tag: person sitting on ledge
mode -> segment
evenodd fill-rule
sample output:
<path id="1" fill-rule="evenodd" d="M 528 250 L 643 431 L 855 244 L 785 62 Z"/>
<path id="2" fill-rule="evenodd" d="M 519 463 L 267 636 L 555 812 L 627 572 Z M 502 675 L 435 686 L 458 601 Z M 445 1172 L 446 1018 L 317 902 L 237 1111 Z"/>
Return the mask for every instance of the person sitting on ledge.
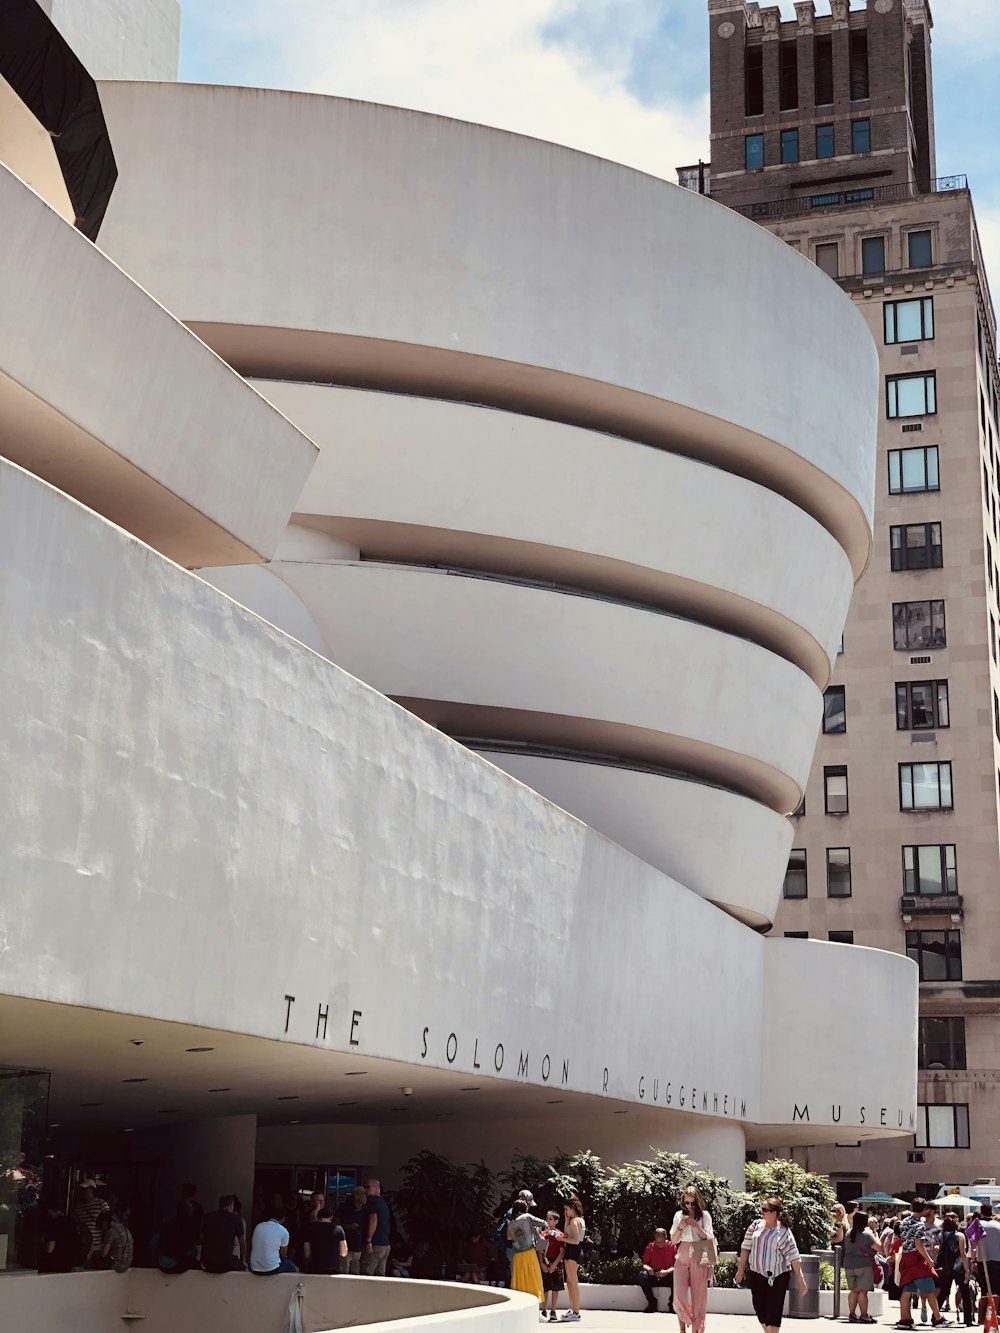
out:
<path id="1" fill-rule="evenodd" d="M 658 1311 L 658 1303 L 655 1288 L 666 1288 L 668 1293 L 667 1298 L 667 1312 L 671 1313 L 673 1309 L 673 1271 L 676 1254 L 676 1247 L 669 1239 L 667 1229 L 659 1226 L 655 1231 L 653 1242 L 647 1244 L 642 1259 L 642 1269 L 637 1280 L 646 1298 L 645 1312 L 649 1313 Z"/>
<path id="2" fill-rule="evenodd" d="M 244 1230 L 235 1210 L 236 1198 L 231 1194 L 219 1196 L 218 1209 L 207 1214 L 202 1225 L 201 1265 L 206 1272 L 217 1273 L 245 1270 L 245 1252 L 246 1248 Z M 238 1245 L 239 1257 L 235 1254 Z"/>
<path id="3" fill-rule="evenodd" d="M 261 1276 L 282 1273 L 298 1273 L 298 1268 L 287 1256 L 290 1237 L 285 1225 L 285 1209 L 276 1203 L 270 1210 L 270 1216 L 255 1227 L 252 1235 L 250 1265 L 251 1272 Z"/>

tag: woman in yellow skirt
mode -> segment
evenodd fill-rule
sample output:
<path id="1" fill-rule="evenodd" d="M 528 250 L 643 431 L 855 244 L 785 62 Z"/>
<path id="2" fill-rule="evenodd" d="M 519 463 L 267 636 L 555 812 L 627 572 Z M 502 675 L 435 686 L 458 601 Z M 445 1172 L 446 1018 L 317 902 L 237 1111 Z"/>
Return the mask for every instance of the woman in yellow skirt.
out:
<path id="1" fill-rule="evenodd" d="M 511 1281 L 511 1289 L 535 1295 L 544 1318 L 544 1294 L 540 1267 L 535 1247 L 535 1232 L 545 1227 L 545 1220 L 532 1216 L 527 1210 L 527 1205 L 518 1199 L 512 1206 L 512 1216 L 507 1228 L 507 1235 L 512 1244 L 513 1251 Z"/>

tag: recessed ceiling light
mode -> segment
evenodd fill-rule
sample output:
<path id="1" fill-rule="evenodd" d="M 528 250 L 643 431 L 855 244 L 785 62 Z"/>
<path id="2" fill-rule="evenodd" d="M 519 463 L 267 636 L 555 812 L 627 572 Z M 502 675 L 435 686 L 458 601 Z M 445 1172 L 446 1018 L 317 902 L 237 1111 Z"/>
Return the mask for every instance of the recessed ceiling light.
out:
<path id="1" fill-rule="evenodd" d="M 340 1107 L 345 1107 L 354 1106 L 358 1105 L 358 1101 L 344 1101 L 337 1104 Z"/>
<path id="2" fill-rule="evenodd" d="M 344 1076 L 347 1077 L 362 1076 L 366 1075 L 368 1071 L 359 1071 L 347 1071 Z"/>
<path id="3" fill-rule="evenodd" d="M 129 1043 L 138 1048 L 144 1044 L 143 1040 L 137 1039 L 131 1039 Z"/>
<path id="4" fill-rule="evenodd" d="M 300 1095 L 282 1095 L 277 1098 L 277 1100 L 287 1101 L 290 1100 L 298 1100 Z"/>
<path id="5" fill-rule="evenodd" d="M 394 1112 L 399 1112 L 404 1111 L 408 1109 L 404 1104 L 400 1106 L 395 1106 L 388 1109 Z"/>
<path id="6" fill-rule="evenodd" d="M 225 1092 L 232 1091 L 231 1087 L 218 1087 L 216 1088 L 210 1088 L 208 1092 L 214 1093 Z"/>
<path id="7" fill-rule="evenodd" d="M 79 1103 L 80 1107 L 89 1108 L 104 1106 L 104 1102 L 87 1102 L 85 1103 Z"/>
<path id="8" fill-rule="evenodd" d="M 61 1122 L 54 1122 L 49 1125 L 49 1129 L 57 1129 L 62 1127 Z"/>
<path id="9" fill-rule="evenodd" d="M 548 1100 L 546 1104 L 554 1105 L 555 1104 L 563 1104 L 565 1099 L 552 1099 Z"/>
<path id="10" fill-rule="evenodd" d="M 612 1112 L 615 1115 L 623 1115 L 629 1112 L 626 1110 L 616 1110 Z"/>
<path id="11" fill-rule="evenodd" d="M 134 1128 L 131 1127 L 127 1128 L 123 1128 L 122 1133 L 129 1134 L 135 1132 Z"/>
<path id="12" fill-rule="evenodd" d="M 179 1114 L 179 1108 L 169 1108 L 167 1109 L 161 1109 L 156 1113 L 161 1114 Z"/>
<path id="13" fill-rule="evenodd" d="M 301 1121 L 297 1119 L 292 1119 L 287 1122 L 291 1125 L 297 1125 L 301 1123 Z"/>
<path id="14" fill-rule="evenodd" d="M 121 1081 L 126 1084 L 135 1084 L 148 1082 L 150 1080 L 145 1077 L 135 1077 L 124 1079 Z"/>
<path id="15" fill-rule="evenodd" d="M 464 1087 L 460 1088 L 460 1091 L 465 1092 L 469 1092 L 481 1090 L 479 1086 L 471 1086 L 469 1087 Z"/>
<path id="16" fill-rule="evenodd" d="M 216 1048 L 209 1046 L 197 1046 L 199 1047 L 185 1048 L 185 1053 L 205 1053 L 213 1051 Z"/>

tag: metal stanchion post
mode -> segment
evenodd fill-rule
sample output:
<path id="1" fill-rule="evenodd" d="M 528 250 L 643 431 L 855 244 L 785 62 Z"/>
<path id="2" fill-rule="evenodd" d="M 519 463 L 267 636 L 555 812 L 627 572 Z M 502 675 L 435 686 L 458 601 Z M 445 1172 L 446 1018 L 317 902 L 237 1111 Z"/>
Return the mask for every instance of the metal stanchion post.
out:
<path id="1" fill-rule="evenodd" d="M 841 1279 L 842 1247 L 836 1244 L 833 1248 L 833 1317 L 835 1321 L 840 1318 L 841 1295 Z"/>

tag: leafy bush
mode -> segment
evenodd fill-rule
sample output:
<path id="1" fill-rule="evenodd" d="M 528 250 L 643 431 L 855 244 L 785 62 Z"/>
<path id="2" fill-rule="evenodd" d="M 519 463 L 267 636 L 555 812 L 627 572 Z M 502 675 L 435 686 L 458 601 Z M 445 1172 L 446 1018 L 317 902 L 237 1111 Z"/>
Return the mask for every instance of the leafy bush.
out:
<path id="1" fill-rule="evenodd" d="M 767 1198 L 773 1196 L 781 1200 L 790 1216 L 792 1230 L 801 1252 L 827 1248 L 832 1221 L 831 1214 L 836 1197 L 826 1177 L 809 1172 L 795 1162 L 784 1159 L 773 1159 L 763 1162 L 748 1162 L 746 1168 L 747 1191 L 730 1219 L 736 1230 L 744 1229 L 759 1215 L 760 1205 Z"/>
<path id="2" fill-rule="evenodd" d="M 821 1261 L 819 1267 L 819 1290 L 832 1291 L 834 1282 L 834 1270 L 832 1264 Z M 841 1290 L 844 1291 L 848 1290 L 846 1277 L 846 1273 L 842 1268 L 841 1275 Z"/>
<path id="3" fill-rule="evenodd" d="M 717 1261 L 715 1269 L 715 1285 L 720 1288 L 734 1288 L 734 1280 L 738 1261 L 734 1259 L 726 1259 Z"/>
<path id="4" fill-rule="evenodd" d="M 597 1257 L 590 1260 L 580 1271 L 581 1281 L 604 1285 L 636 1285 L 642 1265 L 639 1259 L 633 1256 L 606 1259 Z"/>
<path id="5" fill-rule="evenodd" d="M 598 1196 L 594 1217 L 595 1230 L 599 1236 L 602 1253 L 642 1253 L 658 1226 L 670 1227 L 684 1188 L 693 1183 L 703 1195 L 721 1247 L 729 1234 L 731 1216 L 740 1197 L 723 1177 L 701 1168 L 684 1154 L 661 1151 L 653 1159 L 629 1163 L 607 1169 Z"/>

